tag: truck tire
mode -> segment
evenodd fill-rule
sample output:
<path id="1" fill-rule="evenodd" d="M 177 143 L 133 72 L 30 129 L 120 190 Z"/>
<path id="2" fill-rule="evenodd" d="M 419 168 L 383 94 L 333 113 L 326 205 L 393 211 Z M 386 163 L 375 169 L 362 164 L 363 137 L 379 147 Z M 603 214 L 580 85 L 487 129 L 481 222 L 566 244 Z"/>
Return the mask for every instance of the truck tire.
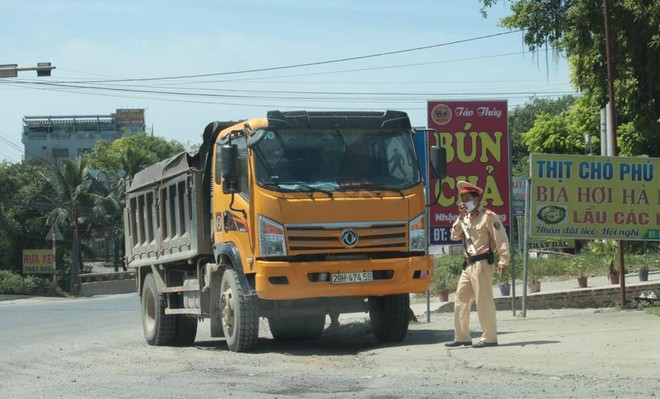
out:
<path id="1" fill-rule="evenodd" d="M 369 313 L 371 323 L 374 334 L 377 340 L 381 342 L 397 342 L 402 340 L 407 333 L 409 324 L 408 312 L 410 299 L 408 294 L 399 294 L 380 297 L 373 297 L 370 299 L 371 305 Z"/>
<path id="2" fill-rule="evenodd" d="M 220 301 L 222 324 L 224 335 L 228 346 L 231 351 L 238 352 L 250 351 L 257 343 L 259 326 L 258 307 L 258 300 L 256 296 L 244 296 L 238 278 L 237 273 L 232 269 L 226 268 L 223 274 L 220 293 L 221 296 Z"/>
<path id="3" fill-rule="evenodd" d="M 198 321 L 196 318 L 183 315 L 176 315 L 176 326 L 173 344 L 177 346 L 189 346 L 193 344 L 195 340 L 198 325 Z"/>
<path id="4" fill-rule="evenodd" d="M 304 316 L 292 317 L 269 317 L 268 320 L 271 332 L 275 340 L 310 340 L 317 339 L 322 335 L 325 323 L 325 314 L 319 315 Z"/>
<path id="5" fill-rule="evenodd" d="M 176 327 L 176 318 L 172 315 L 165 315 L 166 301 L 162 294 L 158 292 L 158 289 L 153 275 L 150 273 L 145 276 L 142 292 L 142 320 L 144 335 L 146 340 L 149 345 L 160 346 L 171 345 L 174 339 Z"/>

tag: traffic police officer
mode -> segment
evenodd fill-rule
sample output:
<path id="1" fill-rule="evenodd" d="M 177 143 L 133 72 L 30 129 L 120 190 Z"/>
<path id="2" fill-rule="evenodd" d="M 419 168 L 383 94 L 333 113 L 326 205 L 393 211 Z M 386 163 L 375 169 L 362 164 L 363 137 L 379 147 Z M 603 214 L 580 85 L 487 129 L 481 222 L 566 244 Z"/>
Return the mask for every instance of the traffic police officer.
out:
<path id="1" fill-rule="evenodd" d="M 452 226 L 451 239 L 455 241 L 462 241 L 465 258 L 464 269 L 460 277 L 455 297 L 454 306 L 455 335 L 454 341 L 444 344 L 449 347 L 468 346 L 479 348 L 497 345 L 496 315 L 492 284 L 494 272 L 494 252 L 499 253 L 498 271 L 501 275 L 505 273 L 510 257 L 509 242 L 504 228 L 498 215 L 480 205 L 480 200 L 483 190 L 476 186 L 464 181 L 458 181 L 457 186 L 461 201 L 459 205 L 459 216 Z M 477 314 L 483 333 L 479 342 L 473 345 L 470 333 L 470 315 L 472 300 L 476 302 Z"/>

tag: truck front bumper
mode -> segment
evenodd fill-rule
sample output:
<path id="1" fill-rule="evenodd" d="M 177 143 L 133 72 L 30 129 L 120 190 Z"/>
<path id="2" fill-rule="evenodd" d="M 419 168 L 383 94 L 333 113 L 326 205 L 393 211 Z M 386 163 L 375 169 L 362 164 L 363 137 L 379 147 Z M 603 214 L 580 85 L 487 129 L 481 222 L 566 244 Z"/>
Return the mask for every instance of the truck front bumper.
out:
<path id="1" fill-rule="evenodd" d="M 428 290 L 432 273 L 432 258 L 427 255 L 417 257 L 385 259 L 317 262 L 272 262 L 261 260 L 255 261 L 256 271 L 256 290 L 259 298 L 267 300 L 281 300 L 326 297 L 351 296 L 380 296 L 396 294 L 424 292 Z M 359 273 L 362 272 L 371 272 L 373 276 L 373 281 L 336 284 L 331 283 L 332 275 L 339 273 Z"/>

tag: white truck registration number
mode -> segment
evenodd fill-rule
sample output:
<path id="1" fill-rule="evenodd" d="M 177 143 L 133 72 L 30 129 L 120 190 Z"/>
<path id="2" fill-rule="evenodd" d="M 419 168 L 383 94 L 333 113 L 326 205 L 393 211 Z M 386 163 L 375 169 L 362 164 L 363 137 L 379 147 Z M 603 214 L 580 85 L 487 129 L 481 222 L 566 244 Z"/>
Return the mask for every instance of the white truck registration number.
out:
<path id="1" fill-rule="evenodd" d="M 360 283 L 373 282 L 373 273 L 370 271 L 367 272 L 362 272 L 340 273 L 332 274 L 331 278 L 332 284 Z"/>

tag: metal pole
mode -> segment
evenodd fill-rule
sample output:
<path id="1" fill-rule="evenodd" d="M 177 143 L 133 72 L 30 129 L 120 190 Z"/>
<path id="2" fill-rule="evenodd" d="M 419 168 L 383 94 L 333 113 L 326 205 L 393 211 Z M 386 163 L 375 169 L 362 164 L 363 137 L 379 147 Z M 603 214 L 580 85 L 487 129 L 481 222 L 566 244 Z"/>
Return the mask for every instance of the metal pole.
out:
<path id="1" fill-rule="evenodd" d="M 512 255 L 516 252 L 512 244 L 514 228 L 513 211 L 513 202 L 514 198 L 513 193 L 513 183 L 509 187 L 509 194 L 508 221 L 510 234 L 509 238 L 511 258 L 511 269 L 510 273 L 511 277 L 511 297 L 512 315 L 516 317 L 515 298 L 515 257 Z M 507 136 L 506 134 L 508 145 L 508 160 L 509 180 L 513 182 L 512 163 L 512 149 L 513 145 L 508 124 L 508 117 L 507 119 Z M 508 101 L 507 103 L 507 110 L 508 108 Z"/>
<path id="2" fill-rule="evenodd" d="M 424 133 L 424 143 L 425 165 L 422 166 L 426 168 L 425 173 L 426 177 L 424 184 L 426 190 L 425 193 L 425 225 L 427 240 L 427 250 L 429 256 L 430 254 L 431 233 L 430 224 L 430 209 L 429 204 L 431 203 L 430 198 L 431 193 L 429 181 L 430 181 L 429 159 L 428 140 L 428 136 L 431 130 L 426 130 Z M 426 295 L 426 319 L 427 323 L 431 323 L 430 308 L 431 308 L 430 301 L 430 285 Z M 435 266 L 434 257 L 432 257 L 432 268 L 430 277 L 432 280 L 432 277 L 435 272 Z"/>
<path id="3" fill-rule="evenodd" d="M 606 156 L 608 147 L 607 143 L 608 139 L 607 132 L 608 134 L 607 125 L 607 109 L 602 107 L 600 114 L 600 131 L 601 147 L 600 156 Z"/>
<path id="4" fill-rule="evenodd" d="M 528 249 L 528 238 L 530 234 L 531 217 L 530 214 L 530 202 L 532 186 L 531 185 L 531 178 L 527 178 L 527 186 L 525 206 L 525 225 L 524 227 L 525 233 L 523 237 L 523 275 L 522 298 L 522 317 L 526 317 L 527 303 L 527 291 L 528 269 L 529 252 Z M 532 169 L 530 165 L 530 172 Z M 530 163 L 531 165 L 531 159 L 530 157 Z"/>
<path id="5" fill-rule="evenodd" d="M 609 156 L 617 156 L 617 137 L 616 114 L 613 68 L 612 63 L 611 38 L 609 22 L 609 0 L 603 0 L 604 23 L 606 46 L 607 73 L 608 83 L 608 94 L 610 105 L 609 123 L 611 126 L 611 136 L 609 141 L 612 152 Z M 625 307 L 626 301 L 625 288 L 624 261 L 622 240 L 617 240 L 618 252 L 618 258 L 620 289 L 620 296 L 621 306 Z"/>
<path id="6" fill-rule="evenodd" d="M 52 245 L 53 260 L 52 269 L 52 273 L 53 283 L 57 284 L 56 277 L 56 242 L 55 225 L 51 225 Z"/>

